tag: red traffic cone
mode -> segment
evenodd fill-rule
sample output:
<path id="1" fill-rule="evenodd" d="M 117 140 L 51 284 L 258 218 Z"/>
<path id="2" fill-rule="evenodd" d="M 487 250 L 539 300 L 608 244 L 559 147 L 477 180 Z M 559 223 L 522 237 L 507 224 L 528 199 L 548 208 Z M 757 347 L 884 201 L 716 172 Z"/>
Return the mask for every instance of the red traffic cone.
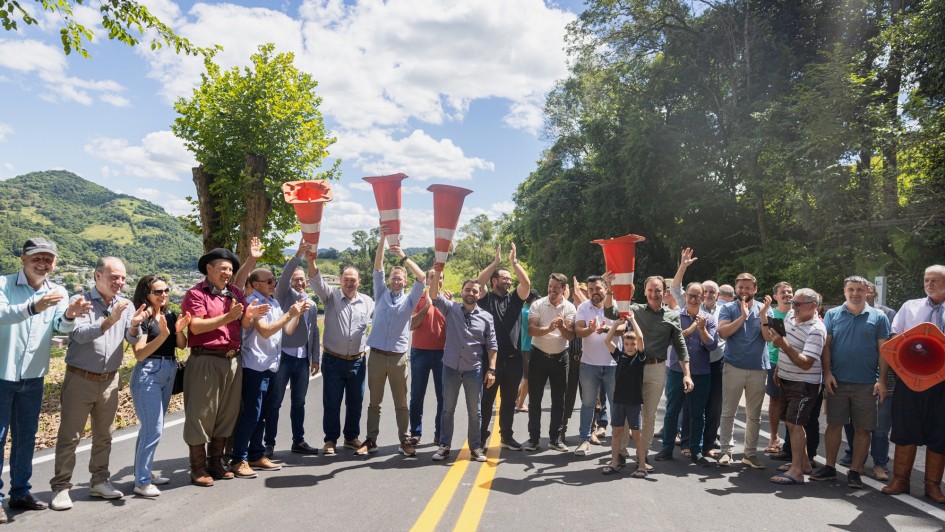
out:
<path id="1" fill-rule="evenodd" d="M 592 243 L 598 244 L 602 247 L 604 254 L 606 269 L 616 275 L 612 283 L 613 298 L 618 311 L 621 317 L 625 317 L 629 312 L 633 290 L 633 285 L 635 265 L 635 243 L 645 241 L 645 237 L 633 234 L 629 234 L 618 238 L 593 240 Z"/>
<path id="2" fill-rule="evenodd" d="M 408 177 L 405 173 L 398 173 L 391 175 L 367 177 L 362 178 L 372 185 L 379 214 L 380 224 L 384 229 L 387 240 L 389 246 L 399 245 L 401 224 L 400 219 L 400 211 L 402 203 L 401 182 Z"/>
<path id="3" fill-rule="evenodd" d="M 926 322 L 916 326 L 886 342 L 881 349 L 881 355 L 907 387 L 916 392 L 921 392 L 936 385 L 945 380 L 945 334 L 933 324 Z"/>
<path id="4" fill-rule="evenodd" d="M 433 193 L 435 240 L 435 269 L 442 272 L 448 257 L 454 234 L 457 227 L 465 197 L 473 192 L 464 188 L 447 185 L 436 184 L 428 187 L 427 190 Z"/>
<path id="5" fill-rule="evenodd" d="M 308 180 L 304 181 L 285 182 L 282 187 L 285 201 L 293 205 L 300 222 L 304 242 L 308 243 L 312 252 L 317 254 L 317 246 L 320 234 L 320 224 L 324 203 L 333 200 L 330 184 L 324 180 Z"/>

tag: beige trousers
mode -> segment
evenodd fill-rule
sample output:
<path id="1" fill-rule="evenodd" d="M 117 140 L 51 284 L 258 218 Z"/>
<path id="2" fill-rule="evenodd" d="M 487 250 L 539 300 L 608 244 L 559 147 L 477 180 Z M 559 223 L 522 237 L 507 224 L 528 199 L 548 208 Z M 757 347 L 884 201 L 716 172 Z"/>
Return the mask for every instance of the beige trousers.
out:
<path id="1" fill-rule="evenodd" d="M 184 377 L 184 397 L 185 419 L 183 438 L 188 445 L 202 445 L 208 443 L 211 438 L 227 438 L 232 436 L 240 410 L 242 374 L 239 355 L 229 359 L 221 357 L 206 355 L 190 356 L 187 362 Z"/>
<path id="2" fill-rule="evenodd" d="M 754 456 L 757 452 L 757 446 L 759 435 L 761 411 L 764 398 L 767 375 L 767 370 L 748 370 L 736 368 L 729 364 L 725 364 L 723 369 L 722 386 L 722 408 L 720 422 L 720 443 L 722 452 L 732 454 L 734 450 L 733 436 L 735 416 L 743 393 L 746 401 L 746 425 L 744 451 L 746 457 Z"/>
<path id="3" fill-rule="evenodd" d="M 396 420 L 398 432 L 398 442 L 403 440 L 409 436 L 409 422 L 408 389 L 407 384 L 409 360 L 408 354 L 404 353 L 398 356 L 378 354 L 373 352 L 369 356 L 367 368 L 367 377 L 369 392 L 369 400 L 366 438 L 376 441 L 379 433 L 380 414 L 386 383 L 389 382 L 395 409 Z"/>

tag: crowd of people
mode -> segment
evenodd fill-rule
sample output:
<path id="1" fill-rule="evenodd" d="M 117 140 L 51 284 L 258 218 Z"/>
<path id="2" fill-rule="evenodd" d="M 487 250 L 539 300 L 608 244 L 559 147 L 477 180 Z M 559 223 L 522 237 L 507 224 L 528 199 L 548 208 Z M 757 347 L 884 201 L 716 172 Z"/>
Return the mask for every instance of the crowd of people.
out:
<path id="1" fill-rule="evenodd" d="M 359 291 L 361 271 L 345 267 L 335 289 L 325 281 L 314 253 L 303 243 L 276 279 L 271 270 L 254 266 L 262 251 L 256 241 L 245 265 L 229 249 L 213 249 L 198 260 L 198 269 L 206 278 L 185 293 L 179 314 L 168 310 L 169 282 L 156 274 L 140 277 L 130 300 L 122 294 L 127 277 L 122 260 L 103 256 L 95 266 L 93 288 L 71 297 L 49 278 L 56 268 L 58 246 L 46 238 L 30 238 L 23 246 L 21 271 L 0 278 L 0 439 L 11 438 L 9 508 L 69 510 L 77 445 L 91 417 L 90 496 L 113 499 L 125 496 L 109 481 L 111 435 L 118 406 L 119 371 L 127 342 L 136 358 L 129 385 L 140 425 L 134 462 L 134 494 L 154 498 L 168 481 L 152 469 L 175 382 L 182 382 L 191 483 L 201 486 L 281 468 L 273 458 L 281 404 L 290 388 L 291 452 L 336 456 L 339 444 L 362 457 L 379 451 L 381 404 L 388 387 L 393 400 L 399 453 L 414 457 L 425 432 L 433 437 L 433 460 L 445 461 L 462 442 L 454 441 L 455 413 L 462 389 L 467 415 L 470 459 L 483 462 L 498 393 L 498 445 L 513 451 L 538 451 L 545 433 L 549 449 L 568 453 L 567 428 L 578 397 L 580 409 L 575 455 L 584 457 L 611 430 L 611 461 L 600 470 L 609 476 L 622 470 L 630 457 L 630 438 L 637 448 L 633 477 L 647 477 L 656 462 L 675 459 L 676 448 L 696 466 L 731 466 L 736 458 L 733 431 L 739 401 L 745 400 L 746 427 L 740 464 L 765 470 L 758 448 L 762 405 L 768 394 L 771 437 L 765 452 L 789 461 L 769 480 L 785 486 L 835 478 L 842 433 L 847 428 L 847 484 L 861 489 L 865 462 L 871 453 L 875 478 L 889 482 L 883 493 L 907 493 L 917 446 L 926 445 L 925 496 L 945 504 L 940 486 L 945 463 L 945 382 L 918 393 L 903 385 L 879 353 L 884 341 L 926 321 L 943 330 L 945 266 L 930 266 L 923 277 L 926 297 L 907 301 L 898 312 L 874 303 L 875 287 L 861 276 L 846 277 L 842 288 L 845 302 L 821 315 L 822 296 L 813 290 L 780 282 L 763 297 L 751 273 L 738 274 L 732 286 L 710 280 L 683 282 L 687 269 L 697 259 L 685 248 L 674 279 L 652 276 L 643 280 L 644 302 L 615 306 L 612 272 L 579 279 L 552 273 L 544 298 L 536 293 L 512 246 L 505 264 L 501 248 L 476 279 L 464 279 L 458 299 L 444 289 L 441 271 L 424 271 L 397 246 L 388 247 L 398 263 L 385 274 L 387 243 L 382 230 L 373 270 L 373 297 Z M 69 334 L 50 504 L 31 495 L 32 460 L 53 331 Z M 321 449 L 305 441 L 305 404 L 310 374 L 323 373 Z M 824 465 L 814 470 L 824 398 L 827 415 Z M 666 396 L 659 451 L 650 456 L 658 404 Z M 520 442 L 512 434 L 515 411 L 528 411 L 527 440 Z M 424 425 L 424 400 L 431 375 L 437 408 Z M 319 329 L 318 308 L 305 290 L 310 285 L 324 309 L 323 333 Z M 551 405 L 547 428 L 542 429 L 542 403 L 547 390 Z M 366 434 L 360 440 L 365 384 L 368 392 Z M 887 470 L 889 440 L 895 443 L 892 478 Z M 187 347 L 191 353 L 181 370 L 176 351 Z"/>

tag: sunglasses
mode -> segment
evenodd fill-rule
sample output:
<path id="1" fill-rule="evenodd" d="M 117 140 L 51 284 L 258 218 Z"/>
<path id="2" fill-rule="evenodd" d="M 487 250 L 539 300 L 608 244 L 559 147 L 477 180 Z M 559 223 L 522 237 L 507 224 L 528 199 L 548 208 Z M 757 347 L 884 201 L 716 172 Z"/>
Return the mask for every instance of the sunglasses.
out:
<path id="1" fill-rule="evenodd" d="M 150 290 L 150 294 L 153 295 L 159 296 L 163 295 L 167 295 L 171 292 L 169 288 L 168 289 L 158 290 Z"/>
<path id="2" fill-rule="evenodd" d="M 269 285 L 274 285 L 276 281 L 274 278 L 268 278 L 270 279 L 262 280 L 257 280 L 253 282 L 263 282 Z"/>
<path id="3" fill-rule="evenodd" d="M 811 303 L 815 303 L 815 301 L 791 301 L 790 303 L 792 307 L 799 307 L 805 304 Z"/>

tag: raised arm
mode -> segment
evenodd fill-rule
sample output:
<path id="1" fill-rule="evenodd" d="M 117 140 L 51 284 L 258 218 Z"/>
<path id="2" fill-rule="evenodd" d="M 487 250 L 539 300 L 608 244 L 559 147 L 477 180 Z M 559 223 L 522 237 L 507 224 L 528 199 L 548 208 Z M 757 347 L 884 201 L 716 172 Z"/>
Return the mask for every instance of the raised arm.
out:
<path id="1" fill-rule="evenodd" d="M 584 294 L 579 287 L 579 282 L 576 276 L 573 276 L 573 285 L 572 300 L 575 306 L 576 307 L 583 303 L 587 298 Z"/>
<path id="2" fill-rule="evenodd" d="M 512 243 L 509 257 L 516 276 L 519 282 L 517 289 L 517 293 L 520 299 L 524 301 L 529 297 L 530 289 L 531 289 L 530 280 L 527 273 L 517 260 L 517 253 L 515 244 Z"/>
<path id="3" fill-rule="evenodd" d="M 478 275 L 477 280 L 483 292 L 489 291 L 486 287 L 490 287 L 490 278 L 499 266 L 501 261 L 501 245 L 497 245 L 495 256 L 493 262 L 486 266 Z"/>
<path id="4" fill-rule="evenodd" d="M 384 272 L 384 252 L 386 241 L 383 224 L 380 228 L 380 233 L 379 240 L 375 255 L 374 270 Z"/>
<path id="5" fill-rule="evenodd" d="M 422 269 L 411 259 L 407 256 L 400 246 L 392 246 L 390 249 L 392 253 L 399 257 L 407 268 L 414 276 L 415 279 L 419 281 L 425 281 L 425 275 Z"/>
<path id="6" fill-rule="evenodd" d="M 308 265 L 309 280 L 313 290 L 321 301 L 326 304 L 329 300 L 331 296 L 331 288 L 320 274 L 316 261 L 315 253 L 308 252 L 306 256 Z"/>
<path id="7" fill-rule="evenodd" d="M 236 273 L 231 284 L 238 287 L 242 290 L 244 287 L 249 275 L 254 268 L 259 258 L 262 256 L 263 252 L 259 238 L 254 236 L 250 242 L 250 253 L 245 263 L 241 265 L 240 269 Z"/>

